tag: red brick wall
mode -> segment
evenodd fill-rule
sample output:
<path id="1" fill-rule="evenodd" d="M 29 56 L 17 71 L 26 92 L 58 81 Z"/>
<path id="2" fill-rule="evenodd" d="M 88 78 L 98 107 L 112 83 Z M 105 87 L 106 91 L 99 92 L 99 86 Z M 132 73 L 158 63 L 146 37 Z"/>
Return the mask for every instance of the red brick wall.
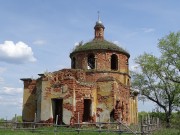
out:
<path id="1" fill-rule="evenodd" d="M 89 51 L 88 53 L 86 52 L 82 52 L 75 54 L 73 54 L 72 58 L 75 57 L 76 61 L 76 69 L 87 69 L 87 58 L 88 54 L 92 54 L 92 52 L 95 56 L 96 62 L 96 67 L 95 69 L 99 71 L 111 71 L 111 56 L 112 54 L 116 54 L 118 58 L 118 70 L 119 72 L 124 71 L 122 72 L 127 73 L 128 65 L 127 66 L 128 59 L 129 58 L 125 55 L 121 53 L 106 51 Z"/>

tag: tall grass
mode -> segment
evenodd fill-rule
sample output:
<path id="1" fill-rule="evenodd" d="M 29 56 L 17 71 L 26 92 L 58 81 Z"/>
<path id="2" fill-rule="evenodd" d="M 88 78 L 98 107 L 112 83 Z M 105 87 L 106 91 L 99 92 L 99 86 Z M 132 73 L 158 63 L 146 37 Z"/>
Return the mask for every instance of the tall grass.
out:
<path id="1" fill-rule="evenodd" d="M 170 128 L 169 129 L 165 128 L 158 131 L 156 131 L 151 135 L 180 135 L 180 129 L 176 129 Z"/>

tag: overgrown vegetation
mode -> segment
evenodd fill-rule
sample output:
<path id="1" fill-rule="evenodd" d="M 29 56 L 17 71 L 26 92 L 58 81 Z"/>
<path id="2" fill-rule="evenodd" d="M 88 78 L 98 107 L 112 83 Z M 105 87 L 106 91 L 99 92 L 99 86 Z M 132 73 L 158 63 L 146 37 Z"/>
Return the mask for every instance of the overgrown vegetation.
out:
<path id="1" fill-rule="evenodd" d="M 141 121 L 141 117 L 145 117 L 149 115 L 151 117 L 159 118 L 161 122 L 162 126 L 162 127 L 166 127 L 164 126 L 166 123 L 166 116 L 164 112 L 139 112 L 138 115 L 139 121 Z M 180 127 L 180 112 L 172 112 L 171 118 L 170 119 L 171 123 L 171 127 L 176 128 L 174 129 L 179 129 Z"/>
<path id="2" fill-rule="evenodd" d="M 171 128 L 170 130 L 170 128 L 168 129 L 164 128 L 158 131 L 156 131 L 151 135 L 180 135 L 180 130 L 178 129 Z"/>
<path id="3" fill-rule="evenodd" d="M 113 43 L 105 40 L 93 40 L 84 44 L 82 43 L 84 42 L 81 42 L 77 45 L 72 53 L 82 51 L 97 50 L 108 50 L 119 51 L 128 55 L 130 54 L 127 52 L 127 51 Z"/>
<path id="4" fill-rule="evenodd" d="M 21 130 L 15 129 L 17 130 L 11 129 L 0 129 L 0 135 L 36 135 L 43 134 L 54 135 L 55 132 L 53 131 L 57 128 L 51 127 L 41 127 L 43 128 L 38 128 L 34 130 L 31 129 L 31 131 L 25 130 Z M 173 128 L 165 129 L 163 128 L 159 130 L 160 131 L 156 131 L 151 135 L 179 135 L 180 133 L 180 112 L 173 112 L 171 117 L 172 125 Z M 162 121 L 160 122 L 165 123 L 165 113 L 161 112 L 140 112 L 138 113 L 139 117 L 139 122 L 140 120 L 140 116 L 142 116 L 144 117 L 148 115 L 152 117 L 157 117 Z M 62 128 L 58 128 L 59 132 L 56 132 L 56 135 L 77 135 L 78 133 L 74 128 L 66 127 L 60 127 Z M 100 132 L 93 132 L 89 130 L 90 131 L 84 132 L 80 132 L 80 135 L 99 135 L 99 133 Z M 100 134 L 105 135 L 105 134 L 112 135 L 118 135 L 119 133 L 101 132 Z M 17 118 L 19 122 L 23 119 L 22 118 L 21 116 L 17 116 L 16 118 Z M 82 128 L 81 126 L 81 129 L 85 129 L 88 130 L 88 128 L 86 127 Z M 123 133 L 120 135 L 128 135 Z M 12 120 L 14 121 L 15 119 L 15 116 Z M 92 129 L 92 128 L 93 127 L 89 128 Z M 69 132 L 66 131 L 69 130 Z M 163 123 L 162 126 L 163 127 Z M 132 129 L 134 129 L 133 127 Z"/>
<path id="5" fill-rule="evenodd" d="M 164 111 L 166 123 L 166 127 L 170 127 L 171 123 L 171 118 L 174 110 L 175 111 L 180 111 L 180 57 L 180 32 L 176 32 L 178 33 L 171 33 L 163 38 L 159 40 L 158 48 L 160 49 L 161 56 L 157 57 L 151 54 L 145 53 L 136 58 L 135 61 L 138 65 L 139 66 L 139 70 L 137 70 L 131 73 L 132 81 L 132 87 L 136 89 L 140 90 L 140 93 L 144 99 L 150 100 L 153 102 Z"/>

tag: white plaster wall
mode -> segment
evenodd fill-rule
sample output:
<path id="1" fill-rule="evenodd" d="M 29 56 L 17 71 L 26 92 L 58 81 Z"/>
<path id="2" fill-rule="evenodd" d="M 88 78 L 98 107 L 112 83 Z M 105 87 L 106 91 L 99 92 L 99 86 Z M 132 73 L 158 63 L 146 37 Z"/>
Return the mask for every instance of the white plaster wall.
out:
<path id="1" fill-rule="evenodd" d="M 52 118 L 52 107 L 51 98 L 44 99 L 45 93 L 45 89 L 48 85 L 49 82 L 47 81 L 42 81 L 42 95 L 41 99 L 42 97 L 41 104 L 41 120 L 44 121 L 49 120 L 47 119 Z"/>

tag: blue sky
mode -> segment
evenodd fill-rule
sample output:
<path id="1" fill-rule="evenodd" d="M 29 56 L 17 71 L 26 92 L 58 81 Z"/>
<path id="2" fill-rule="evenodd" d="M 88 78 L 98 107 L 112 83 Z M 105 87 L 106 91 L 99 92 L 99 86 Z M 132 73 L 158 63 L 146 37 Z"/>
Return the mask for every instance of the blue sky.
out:
<path id="1" fill-rule="evenodd" d="M 54 71 L 70 67 L 70 61 L 69 54 L 75 46 L 76 43 L 81 41 L 86 42 L 94 38 L 94 30 L 93 28 L 97 19 L 97 11 L 100 10 L 100 17 L 105 27 L 105 38 L 108 40 L 116 43 L 127 50 L 131 54 L 130 61 L 130 69 L 134 69 L 135 65 L 133 59 L 144 52 L 148 52 L 157 55 L 159 54 L 157 47 L 158 40 L 171 32 L 175 32 L 179 31 L 180 25 L 180 0 L 145 0 L 86 0 L 35 0 L 0 0 L 0 118 L 12 118 L 15 113 L 21 116 L 22 106 L 23 83 L 19 79 L 28 77 L 37 78 L 37 74 L 41 73 Z M 143 110 L 148 111 L 152 111 L 152 103 L 149 102 L 144 104 L 140 103 L 139 106 L 139 111 Z"/>

